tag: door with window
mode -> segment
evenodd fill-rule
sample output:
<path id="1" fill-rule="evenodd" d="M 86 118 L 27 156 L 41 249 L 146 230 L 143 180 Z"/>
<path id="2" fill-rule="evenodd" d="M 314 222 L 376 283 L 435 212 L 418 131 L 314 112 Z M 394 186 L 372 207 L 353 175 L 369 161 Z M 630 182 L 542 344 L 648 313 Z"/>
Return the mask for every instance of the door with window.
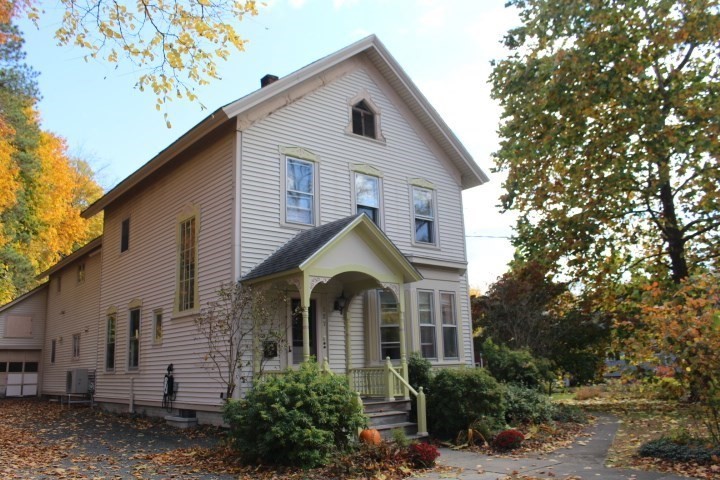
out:
<path id="1" fill-rule="evenodd" d="M 290 319 L 288 331 L 288 344 L 289 348 L 288 357 L 288 362 L 291 366 L 300 364 L 303 360 L 303 322 L 299 299 L 292 299 L 291 304 Z M 316 311 L 316 301 L 311 299 L 308 311 L 309 315 L 310 343 L 310 353 L 316 360 L 321 361 L 320 356 L 321 349 L 319 347 L 318 336 L 318 325 Z"/>

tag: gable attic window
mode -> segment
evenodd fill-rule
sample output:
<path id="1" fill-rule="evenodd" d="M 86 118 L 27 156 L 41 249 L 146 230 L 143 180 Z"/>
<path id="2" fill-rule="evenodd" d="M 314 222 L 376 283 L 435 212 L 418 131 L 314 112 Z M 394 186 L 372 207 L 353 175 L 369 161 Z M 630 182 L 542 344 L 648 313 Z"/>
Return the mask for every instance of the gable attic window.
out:
<path id="1" fill-rule="evenodd" d="M 376 131 L 376 115 L 365 100 L 362 100 L 352 106 L 352 130 L 354 134 L 374 139 L 377 138 Z"/>

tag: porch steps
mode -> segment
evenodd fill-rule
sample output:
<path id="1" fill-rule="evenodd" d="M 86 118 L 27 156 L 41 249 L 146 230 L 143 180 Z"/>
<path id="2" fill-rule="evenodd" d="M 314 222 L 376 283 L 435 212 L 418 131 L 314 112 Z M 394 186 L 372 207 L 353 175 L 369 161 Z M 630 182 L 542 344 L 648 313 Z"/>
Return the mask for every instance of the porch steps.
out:
<path id="1" fill-rule="evenodd" d="M 392 439 L 392 431 L 398 429 L 402 429 L 409 438 L 420 438 L 417 434 L 417 424 L 409 421 L 411 405 L 410 400 L 399 400 L 387 401 L 383 399 L 372 397 L 363 398 L 364 412 L 369 418 L 369 424 L 370 428 L 377 429 L 384 439 Z"/>

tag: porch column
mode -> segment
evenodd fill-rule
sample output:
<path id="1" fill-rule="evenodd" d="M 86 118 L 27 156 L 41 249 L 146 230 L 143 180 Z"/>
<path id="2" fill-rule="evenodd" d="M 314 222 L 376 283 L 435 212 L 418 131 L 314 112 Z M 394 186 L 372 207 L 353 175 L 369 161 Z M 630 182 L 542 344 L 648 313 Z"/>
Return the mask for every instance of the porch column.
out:
<path id="1" fill-rule="evenodd" d="M 350 304 L 353 300 L 353 296 L 351 294 L 346 301 L 346 306 L 343 311 L 343 315 L 345 332 L 345 345 L 346 367 L 346 374 L 349 374 L 352 364 L 351 332 L 350 325 L 350 319 L 349 310 Z"/>
<path id="2" fill-rule="evenodd" d="M 409 383 L 409 376 L 407 360 L 407 351 L 405 328 L 405 308 L 404 287 L 404 283 L 398 283 L 398 302 L 400 325 L 399 324 L 400 347 L 401 363 L 402 375 L 405 381 Z M 404 395 L 404 399 L 407 400 L 410 398 L 410 394 L 409 389 L 405 386 L 403 386 Z"/>
<path id="3" fill-rule="evenodd" d="M 301 305 L 303 337 L 303 362 L 308 362 L 310 359 L 310 332 L 309 317 L 310 291 L 310 283 L 307 275 L 303 275 L 301 289 Z"/>

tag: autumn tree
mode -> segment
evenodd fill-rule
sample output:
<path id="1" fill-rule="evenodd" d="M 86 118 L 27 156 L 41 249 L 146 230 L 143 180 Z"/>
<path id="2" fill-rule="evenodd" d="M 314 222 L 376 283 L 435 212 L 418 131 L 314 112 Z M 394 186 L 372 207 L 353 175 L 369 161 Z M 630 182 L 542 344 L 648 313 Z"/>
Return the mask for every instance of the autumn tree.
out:
<path id="1" fill-rule="evenodd" d="M 98 59 L 138 73 L 137 85 L 140 90 L 150 89 L 156 95 L 158 111 L 162 104 L 175 98 L 196 99 L 194 88 L 220 78 L 217 69 L 217 61 L 227 59 L 233 51 L 244 51 L 247 41 L 240 33 L 240 21 L 247 15 L 258 15 L 258 6 L 256 0 L 169 0 L 128 2 L 124 1 L 107 2 L 100 0 L 61 0 L 64 10 L 62 21 L 54 33 L 61 46 L 76 46 L 87 51 L 87 59 Z M 29 0 L 14 2 L 3 0 L 2 4 L 7 10 L 4 15 L 11 18 L 24 11 L 36 23 L 40 21 L 43 13 L 37 1 Z"/>
<path id="2" fill-rule="evenodd" d="M 675 375 L 704 409 L 702 416 L 716 444 L 720 444 L 720 350 L 720 276 L 715 272 L 696 275 L 684 279 L 672 295 L 667 295 L 667 289 L 657 282 L 645 286 L 641 296 L 635 300 L 638 321 L 626 321 L 618 325 L 628 333 L 622 347 L 628 356 L 637 363 L 656 364 L 663 358 L 668 358 L 676 368 Z"/>
<path id="3" fill-rule="evenodd" d="M 519 213 L 514 243 L 526 258 L 540 258 L 554 265 L 554 271 L 579 281 L 579 287 L 593 288 L 624 279 L 629 272 L 678 283 L 696 268 L 717 267 L 720 256 L 720 9 L 717 0 L 637 0 L 621 1 L 553 0 L 509 0 L 509 5 L 519 8 L 522 25 L 509 31 L 503 42 L 511 55 L 495 63 L 492 75 L 493 96 L 502 105 L 501 145 L 495 156 L 497 171 L 507 173 L 501 205 Z"/>
<path id="4" fill-rule="evenodd" d="M 83 161 L 71 158 L 62 139 L 40 128 L 35 106 L 38 95 L 35 71 L 24 63 L 23 41 L 16 28 L 10 25 L 0 25 L 0 31 L 5 33 L 5 41 L 0 44 L 0 302 L 4 303 L 29 290 L 37 284 L 36 275 L 102 232 L 102 216 L 88 220 L 80 218 L 80 211 L 103 193 L 93 178 L 92 169 Z"/>

